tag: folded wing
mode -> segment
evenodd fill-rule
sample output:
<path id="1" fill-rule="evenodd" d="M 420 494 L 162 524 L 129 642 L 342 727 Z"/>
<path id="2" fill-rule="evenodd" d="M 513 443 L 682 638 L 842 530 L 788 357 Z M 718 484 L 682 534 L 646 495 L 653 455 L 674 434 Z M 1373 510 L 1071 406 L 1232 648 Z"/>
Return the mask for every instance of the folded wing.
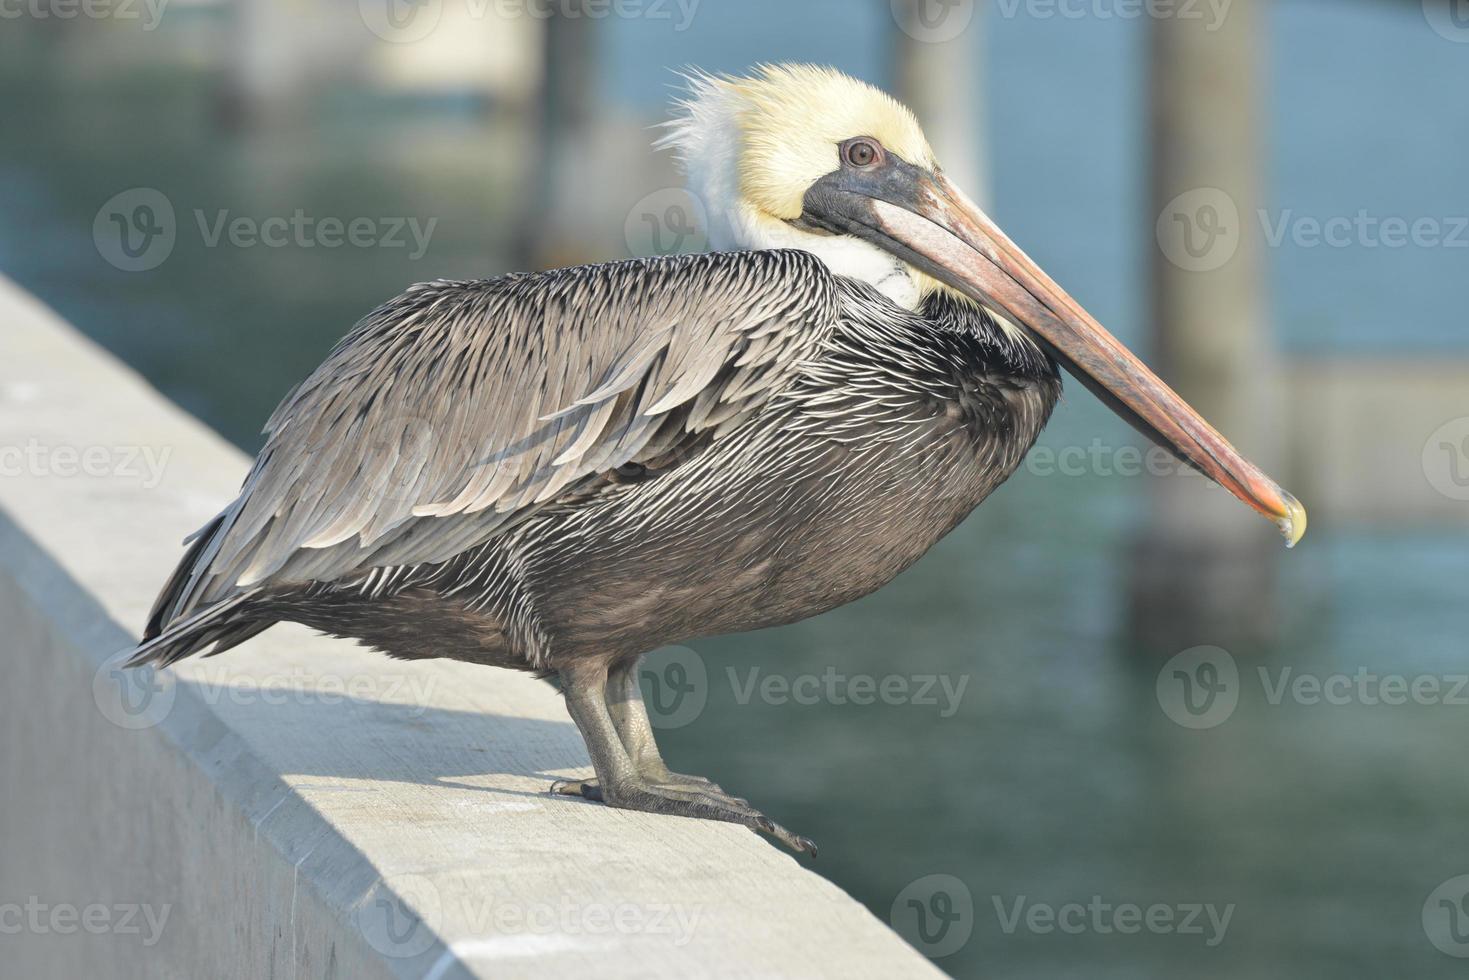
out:
<path id="1" fill-rule="evenodd" d="M 780 250 L 647 259 L 478 281 L 421 283 L 368 315 L 279 407 L 266 426 L 267 441 L 235 502 L 203 531 L 156 606 L 149 631 L 257 584 L 338 580 L 374 567 L 445 561 L 549 504 L 598 490 L 620 466 L 675 456 L 682 445 L 705 445 L 739 423 L 790 382 L 836 321 L 835 290 L 828 271 L 809 253 Z"/>

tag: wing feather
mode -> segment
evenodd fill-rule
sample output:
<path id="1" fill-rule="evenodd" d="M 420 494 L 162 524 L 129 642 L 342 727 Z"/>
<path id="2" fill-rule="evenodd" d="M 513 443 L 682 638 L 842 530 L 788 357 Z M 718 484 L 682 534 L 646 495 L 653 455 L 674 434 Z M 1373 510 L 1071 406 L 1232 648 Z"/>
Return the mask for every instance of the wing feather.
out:
<path id="1" fill-rule="evenodd" d="M 267 441 L 236 501 L 221 516 L 167 619 L 257 584 L 336 580 L 376 566 L 439 562 L 480 543 L 541 507 L 605 483 L 605 473 L 640 458 L 655 458 L 680 438 L 726 432 L 792 379 L 830 333 L 837 316 L 837 293 L 829 272 L 809 252 L 774 250 L 649 259 L 468 282 L 441 281 L 416 285 L 367 316 L 279 406 L 266 426 Z"/>

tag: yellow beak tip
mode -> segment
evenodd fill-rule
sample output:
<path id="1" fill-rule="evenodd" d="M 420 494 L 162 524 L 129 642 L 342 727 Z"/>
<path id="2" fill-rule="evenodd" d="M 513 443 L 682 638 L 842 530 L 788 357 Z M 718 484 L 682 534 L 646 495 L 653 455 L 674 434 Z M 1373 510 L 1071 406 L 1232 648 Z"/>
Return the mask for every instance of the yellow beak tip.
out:
<path id="1" fill-rule="evenodd" d="M 1292 495 L 1284 493 L 1287 509 L 1287 513 L 1283 516 L 1276 518 L 1275 521 L 1286 539 L 1288 548 L 1293 548 L 1301 539 L 1304 535 L 1307 527 L 1307 515 L 1304 506 Z"/>

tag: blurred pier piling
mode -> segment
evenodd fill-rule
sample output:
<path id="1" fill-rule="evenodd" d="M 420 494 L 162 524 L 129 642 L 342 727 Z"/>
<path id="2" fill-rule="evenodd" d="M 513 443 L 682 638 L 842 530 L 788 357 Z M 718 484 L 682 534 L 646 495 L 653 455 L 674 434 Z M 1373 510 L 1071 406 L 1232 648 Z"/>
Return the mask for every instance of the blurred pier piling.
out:
<path id="1" fill-rule="evenodd" d="M 932 4 L 946 18 L 965 18 L 963 29 L 950 39 L 945 20 L 934 21 L 924 6 L 932 0 L 907 0 L 892 7 L 897 30 L 893 31 L 893 93 L 914 111 L 922 123 L 947 174 L 983 207 L 989 203 L 988 169 L 983 148 L 986 103 L 978 54 L 981 45 L 976 33 L 983 29 L 982 5 L 975 0 L 960 0 L 945 7 Z"/>
<path id="2" fill-rule="evenodd" d="M 1243 452 L 1273 474 L 1280 459 L 1278 414 L 1270 404 L 1277 391 L 1275 355 L 1270 344 L 1259 241 L 1244 224 L 1260 202 L 1258 69 L 1264 36 L 1255 0 L 1237 0 L 1220 25 L 1182 17 L 1150 18 L 1151 214 L 1161 216 L 1157 235 L 1149 233 L 1153 358 L 1161 375 Z M 1188 474 L 1153 480 L 1148 522 L 1135 543 L 1131 572 L 1131 631 L 1144 648 L 1165 652 L 1200 643 L 1249 645 L 1267 639 L 1273 630 L 1272 587 L 1274 564 L 1281 550 L 1279 539 L 1263 524 L 1247 524 L 1236 500 Z"/>

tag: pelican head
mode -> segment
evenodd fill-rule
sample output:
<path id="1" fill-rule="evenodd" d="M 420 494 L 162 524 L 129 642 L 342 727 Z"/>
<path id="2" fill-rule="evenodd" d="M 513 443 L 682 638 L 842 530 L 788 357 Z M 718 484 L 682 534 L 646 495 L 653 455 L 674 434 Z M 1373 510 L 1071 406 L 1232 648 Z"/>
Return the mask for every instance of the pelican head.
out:
<path id="1" fill-rule="evenodd" d="M 772 64 L 743 79 L 696 74 L 662 144 L 674 148 L 709 216 L 711 246 L 730 249 L 799 248 L 817 254 L 834 273 L 868 282 L 900 306 L 916 310 L 933 291 L 948 290 L 988 309 L 1002 325 L 1048 352 L 1122 417 L 1276 523 L 1292 546 L 1305 533 L 1306 517 L 1302 504 L 1238 453 L 1224 438 L 1107 331 L 1004 234 L 987 215 L 945 176 L 912 112 L 880 90 L 826 67 Z"/>

